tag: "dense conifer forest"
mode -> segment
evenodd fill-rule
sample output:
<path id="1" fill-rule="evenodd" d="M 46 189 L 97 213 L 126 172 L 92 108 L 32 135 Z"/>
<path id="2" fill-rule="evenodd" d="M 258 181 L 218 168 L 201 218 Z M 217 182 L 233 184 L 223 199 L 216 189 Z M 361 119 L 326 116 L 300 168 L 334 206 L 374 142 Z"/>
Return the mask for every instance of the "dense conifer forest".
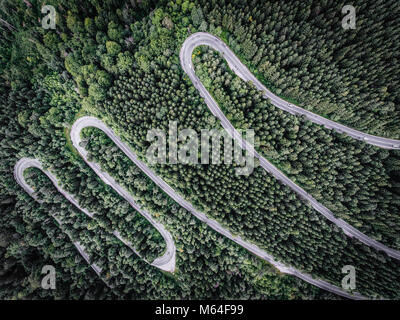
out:
<path id="1" fill-rule="evenodd" d="M 207 226 L 169 197 L 148 177 L 99 129 L 85 128 L 81 135 L 90 160 L 97 163 L 133 196 L 135 200 L 171 233 L 176 247 L 176 269 L 174 273 L 161 271 L 148 263 L 164 253 L 167 245 L 159 232 L 88 166 L 72 144 L 70 134 L 72 124 L 83 115 L 95 116 L 111 127 L 142 161 L 147 162 L 146 153 L 151 143 L 147 138 L 148 131 L 155 128 L 168 132 L 170 122 L 176 121 L 178 129 L 189 128 L 197 131 L 222 128 L 180 65 L 179 51 L 187 36 L 199 31 L 208 32 L 222 39 L 260 81 L 275 94 L 317 114 L 364 132 L 393 139 L 400 139 L 400 77 L 399 68 L 400 6 L 396 0 L 364 0 L 357 4 L 357 29 L 344 30 L 341 25 L 343 1 L 167 0 L 106 0 L 48 0 L 57 12 L 56 29 L 43 29 L 42 1 L 0 0 L 0 176 L 0 299 L 335 299 L 339 297 L 292 276 L 285 275 L 266 262 Z M 372 238 L 394 249 L 400 250 L 400 151 L 382 149 L 328 129 L 274 107 L 251 83 L 245 83 L 232 72 L 221 55 L 207 46 L 195 48 L 192 58 L 197 75 L 231 122 L 238 129 L 255 129 L 256 150 L 337 216 Z M 170 164 L 147 164 L 176 191 L 197 208 L 235 234 L 267 251 L 279 261 L 340 287 L 343 276 L 342 267 L 351 264 L 356 270 L 358 292 L 370 298 L 400 299 L 400 262 L 348 236 L 290 189 L 257 165 L 250 176 L 236 176 L 234 165 Z M 36 158 L 59 179 L 63 188 L 76 198 L 80 206 L 95 214 L 92 220 L 63 197 L 39 169 L 26 169 L 24 175 L 40 202 L 29 196 L 13 178 L 14 165 L 22 157 Z M 57 289 L 43 291 L 41 270 L 44 265 L 53 265 L 57 273 Z M 76 241 L 82 244 L 90 258 L 102 270 L 99 277 L 73 245 Z M 111 233 L 116 229 L 138 250 L 138 256 Z"/>

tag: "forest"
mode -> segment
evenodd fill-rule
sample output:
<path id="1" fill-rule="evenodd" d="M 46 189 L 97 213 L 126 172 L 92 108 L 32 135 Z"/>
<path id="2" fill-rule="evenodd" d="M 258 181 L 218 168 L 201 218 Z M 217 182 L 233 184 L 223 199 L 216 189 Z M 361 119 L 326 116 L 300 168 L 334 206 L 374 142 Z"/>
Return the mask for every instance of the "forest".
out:
<path id="1" fill-rule="evenodd" d="M 281 2 L 195 0 L 153 1 L 48 0 L 57 12 L 56 29 L 43 29 L 42 24 L 41 2 L 4 0 L 0 2 L 1 111 L 0 125 L 0 299 L 336 299 L 340 298 L 296 278 L 281 274 L 270 265 L 206 226 L 170 198 L 123 154 L 103 132 L 94 128 L 84 128 L 82 135 L 90 157 L 115 179 L 172 234 L 177 250 L 177 271 L 171 274 L 158 270 L 130 251 L 109 232 L 116 229 L 133 243 L 143 257 L 151 261 L 165 251 L 165 243 L 159 233 L 88 167 L 71 143 L 70 129 L 75 120 L 85 115 L 96 116 L 112 128 L 145 163 L 149 142 L 146 137 L 148 131 L 157 127 L 167 132 L 169 121 L 178 121 L 178 128 L 222 129 L 179 64 L 179 50 L 185 38 L 198 31 L 205 31 L 220 37 L 252 72 L 274 93 L 308 110 L 359 130 L 385 137 L 400 138 L 399 76 L 400 6 L 394 1 L 362 1 L 357 7 L 357 29 L 344 31 L 340 25 L 342 1 L 301 1 Z M 400 249 L 400 151 L 381 149 L 337 133 L 276 108 L 251 85 L 235 76 L 221 56 L 208 47 L 198 47 L 192 58 L 198 75 L 236 129 L 255 129 L 257 150 L 277 167 L 335 214 L 369 236 L 395 249 Z M 350 237 L 306 203 L 290 189 L 258 166 L 250 176 L 236 176 L 234 165 L 152 164 L 153 170 L 194 206 L 234 233 L 266 250 L 278 260 L 340 287 L 343 265 L 354 265 L 357 271 L 357 291 L 371 298 L 400 299 L 400 262 Z M 77 199 L 80 205 L 95 213 L 96 219 L 90 219 L 60 195 L 45 175 L 36 169 L 25 170 L 25 177 L 42 201 L 34 201 L 13 179 L 13 166 L 22 157 L 38 158 L 62 182 L 63 187 Z M 57 290 L 43 290 L 40 285 L 42 265 L 53 265 L 57 271 Z M 99 278 L 73 246 L 74 241 L 82 242 L 92 261 L 103 268 Z"/>
<path id="2" fill-rule="evenodd" d="M 218 102 L 235 128 L 254 128 L 258 149 L 293 180 L 297 182 L 317 199 L 326 205 L 338 216 L 349 222 L 363 232 L 368 234 L 394 248 L 400 248 L 400 216 L 392 213 L 400 211 L 400 201 L 396 171 L 400 164 L 400 153 L 396 150 L 387 150 L 374 147 L 310 122 L 304 118 L 285 113 L 264 99 L 261 93 L 231 73 L 221 58 L 214 52 L 205 47 L 203 56 L 200 50 L 196 57 L 197 73 Z"/>

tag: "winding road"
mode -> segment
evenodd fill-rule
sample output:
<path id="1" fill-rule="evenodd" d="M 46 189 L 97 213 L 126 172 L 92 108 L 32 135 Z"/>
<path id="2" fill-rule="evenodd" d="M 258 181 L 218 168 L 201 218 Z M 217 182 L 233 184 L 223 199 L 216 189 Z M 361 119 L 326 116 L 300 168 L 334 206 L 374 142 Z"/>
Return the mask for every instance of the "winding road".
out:
<path id="1" fill-rule="evenodd" d="M 17 182 L 25 191 L 27 193 L 38 202 L 42 204 L 42 200 L 38 199 L 38 198 L 34 190 L 24 179 L 23 172 L 28 168 L 34 167 L 40 170 L 46 174 L 59 191 L 61 190 L 58 184 L 56 177 L 46 170 L 44 170 L 41 164 L 38 160 L 34 159 L 26 158 L 21 158 L 14 167 L 14 177 Z M 99 277 L 101 273 L 102 269 L 94 263 L 90 263 L 89 255 L 85 252 L 84 247 L 77 241 L 72 242 L 76 248 L 85 261 L 88 263 Z M 91 215 L 88 211 L 80 207 L 76 201 L 71 195 L 66 192 L 62 190 L 63 195 L 72 203 L 87 215 Z M 57 216 L 52 215 L 59 225 L 62 225 L 62 221 L 56 217 Z M 107 283 L 102 279 L 107 285 Z"/>
<path id="2" fill-rule="evenodd" d="M 229 66 L 234 73 L 246 82 L 251 81 L 258 89 L 264 93 L 264 97 L 277 107 L 294 115 L 303 115 L 309 120 L 317 124 L 322 125 L 329 129 L 333 129 L 339 133 L 344 133 L 355 139 L 363 141 L 366 143 L 387 149 L 400 149 L 400 140 L 386 138 L 364 133 L 333 121 L 313 113 L 286 101 L 271 92 L 258 80 L 229 48 L 222 40 L 206 32 L 199 32 L 191 35 L 186 39 L 181 48 L 180 55 L 181 66 L 189 76 L 202 96 L 206 99 L 208 93 L 195 75 L 192 62 L 192 52 L 197 46 L 204 45 L 208 46 L 221 53 L 226 60 Z"/>
<path id="3" fill-rule="evenodd" d="M 218 51 L 224 56 L 232 70 L 245 81 L 252 81 L 257 88 L 265 93 L 265 97 L 278 107 L 293 114 L 304 115 L 311 121 L 370 144 L 383 148 L 392 149 L 400 149 L 400 141 L 375 136 L 363 133 L 317 115 L 287 102 L 273 94 L 259 82 L 226 45 L 223 41 L 208 33 L 195 33 L 187 38 L 182 46 L 180 53 L 180 61 L 183 69 L 187 74 L 213 114 L 220 119 L 222 125 L 234 139 L 240 142 L 244 149 L 258 158 L 262 167 L 283 183 L 288 186 L 302 198 L 310 202 L 312 206 L 329 220 L 341 228 L 347 236 L 356 238 L 365 244 L 384 252 L 393 258 L 400 259 L 400 252 L 392 249 L 370 238 L 340 219 L 335 218 L 331 211 L 322 205 L 306 192 L 287 177 L 283 173 L 255 151 L 254 147 L 241 137 L 219 108 L 217 104 L 195 74 L 192 62 L 192 52 L 198 45 L 207 45 Z M 276 260 L 264 250 L 255 245 L 244 240 L 239 236 L 233 235 L 218 222 L 209 218 L 203 213 L 196 210 L 190 203 L 186 201 L 139 159 L 134 153 L 114 132 L 99 119 L 92 117 L 81 117 L 73 125 L 70 132 L 72 143 L 89 166 L 95 171 L 102 181 L 109 185 L 126 200 L 140 213 L 160 232 L 167 244 L 167 249 L 165 254 L 153 261 L 152 265 L 166 271 L 173 272 L 175 268 L 175 261 L 176 249 L 171 234 L 148 213 L 137 205 L 131 195 L 125 190 L 107 173 L 101 170 L 98 164 L 88 161 L 88 154 L 82 145 L 81 132 L 85 127 L 94 127 L 101 130 L 155 183 L 167 194 L 190 213 L 217 232 L 230 239 L 262 259 L 273 265 L 282 273 L 295 276 L 311 284 L 338 295 L 351 299 L 367 299 L 359 293 L 352 294 L 326 281 L 315 278 L 281 262 Z M 25 191 L 36 199 L 34 191 L 26 182 L 23 177 L 23 171 L 29 167 L 36 167 L 43 171 L 51 180 L 58 190 L 72 203 L 90 217 L 94 217 L 92 213 L 81 207 L 73 197 L 61 188 L 55 176 L 43 169 L 38 160 L 24 158 L 17 162 L 14 171 L 15 178 Z M 85 260 L 89 262 L 89 258 L 79 243 L 74 243 Z M 136 252 L 129 242 L 125 241 L 118 232 L 114 230 L 114 235 Z M 92 268 L 100 275 L 101 269 L 93 263 Z"/>
<path id="4" fill-rule="evenodd" d="M 153 172 L 145 163 L 138 159 L 134 152 L 115 134 L 113 130 L 106 125 L 100 120 L 94 117 L 87 116 L 78 119 L 72 126 L 70 134 L 73 145 L 79 152 L 84 159 L 96 172 L 103 181 L 115 188 L 115 180 L 106 173 L 101 171 L 96 164 L 87 161 L 87 151 L 81 145 L 81 131 L 87 127 L 94 127 L 103 131 L 125 154 L 136 165 L 156 184 L 167 194 L 179 204 L 197 218 L 219 233 L 230 239 L 244 248 L 273 265 L 282 273 L 286 274 L 293 275 L 307 282 L 326 290 L 341 296 L 352 299 L 366 299 L 365 297 L 357 293 L 353 295 L 342 289 L 323 280 L 315 279 L 310 275 L 301 272 L 294 268 L 277 261 L 269 254 L 264 250 L 253 244 L 244 240 L 239 236 L 234 236 L 218 222 L 209 218 L 203 213 L 198 211 L 188 202 L 173 189 L 162 179 Z"/>
<path id="5" fill-rule="evenodd" d="M 369 237 L 353 227 L 343 220 L 335 217 L 331 211 L 316 200 L 309 194 L 291 180 L 283 173 L 257 152 L 252 145 L 245 140 L 236 130 L 223 113 L 216 102 L 203 85 L 195 73 L 192 61 L 192 53 L 195 48 L 201 45 L 209 46 L 215 50 L 219 51 L 227 61 L 230 67 L 239 77 L 246 81 L 251 81 L 255 83 L 258 89 L 266 92 L 265 98 L 270 99 L 272 103 L 280 108 L 290 112 L 296 109 L 295 113 L 308 115 L 310 112 L 295 106 L 285 107 L 289 103 L 274 95 L 265 88 L 240 61 L 226 45 L 223 41 L 212 35 L 207 33 L 195 33 L 187 38 L 183 44 L 180 51 L 180 62 L 183 69 L 187 74 L 196 88 L 204 99 L 206 104 L 214 116 L 220 120 L 222 125 L 231 137 L 240 142 L 244 149 L 255 156 L 260 161 L 260 165 L 277 179 L 297 193 L 303 199 L 308 201 L 314 209 L 343 230 L 347 236 L 355 238 L 367 245 L 384 252 L 395 259 L 400 259 L 400 251 L 392 249 L 381 243 Z M 371 136 L 357 131 L 357 136 L 362 135 L 364 141 L 384 148 L 388 148 L 388 139 Z M 350 136 L 353 129 L 348 128 L 344 130 L 341 125 L 310 113 L 320 121 L 328 121 L 321 123 L 328 125 L 333 128 L 339 128 L 344 132 L 347 130 Z M 393 150 L 395 143 L 400 149 L 400 142 L 396 140 L 390 140 Z M 364 140 L 365 136 L 369 140 Z"/>
<path id="6" fill-rule="evenodd" d="M 126 200 L 160 232 L 166 243 L 167 250 L 162 256 L 157 258 L 151 263 L 144 259 L 142 259 L 151 265 L 168 272 L 174 272 L 175 268 L 176 249 L 170 233 L 160 224 L 155 221 L 148 212 L 140 208 L 140 207 L 128 193 L 110 177 L 103 178 L 103 173 L 97 166 L 95 171 L 101 176 L 99 177 L 113 188 Z M 57 178 L 50 172 L 44 169 L 41 163 L 37 159 L 23 158 L 16 163 L 14 170 L 14 176 L 19 185 L 31 196 L 37 201 L 42 202 L 37 197 L 34 190 L 24 179 L 23 172 L 28 168 L 33 167 L 38 169 L 45 173 L 60 193 L 76 207 L 92 219 L 94 215 L 86 209 L 81 207 L 74 197 L 62 188 Z M 135 249 L 130 242 L 124 239 L 116 229 L 113 234 L 136 254 L 140 257 L 141 256 Z M 85 251 L 83 246 L 78 242 L 73 242 L 84 259 L 89 263 L 89 257 Z M 101 268 L 94 263 L 90 265 L 99 276 L 101 272 Z M 92 167 L 97 165 L 87 162 L 85 157 L 85 161 Z M 61 224 L 60 220 L 56 218 L 57 222 Z M 101 174 L 100 175 L 97 170 L 100 170 Z"/>

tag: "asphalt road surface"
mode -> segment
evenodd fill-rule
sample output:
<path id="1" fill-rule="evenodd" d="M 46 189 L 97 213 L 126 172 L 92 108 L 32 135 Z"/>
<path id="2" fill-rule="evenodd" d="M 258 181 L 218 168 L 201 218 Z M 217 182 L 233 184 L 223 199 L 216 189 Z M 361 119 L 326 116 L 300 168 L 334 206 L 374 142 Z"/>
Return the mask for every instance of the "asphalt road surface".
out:
<path id="1" fill-rule="evenodd" d="M 167 272 L 174 272 L 175 266 L 176 249 L 171 235 L 162 225 L 158 223 L 145 211 L 140 208 L 129 194 L 116 183 L 108 174 L 105 181 L 102 176 L 106 173 L 100 171 L 102 180 L 104 181 L 112 187 L 122 196 L 160 232 L 166 242 L 167 250 L 162 256 L 157 258 L 151 263 L 150 263 L 144 259 L 149 264 Z M 62 188 L 57 179 L 50 171 L 44 169 L 38 159 L 22 158 L 16 164 L 14 168 L 14 175 L 15 179 L 21 186 L 24 190 L 36 200 L 40 202 L 33 189 L 28 185 L 23 176 L 24 170 L 31 167 L 37 168 L 47 175 L 59 192 L 72 203 L 72 204 L 91 218 L 93 218 L 94 214 L 83 208 L 82 208 L 72 195 L 67 192 Z M 116 229 L 113 233 L 116 237 L 140 257 L 140 254 L 135 249 L 130 242 L 124 239 Z M 85 252 L 83 246 L 78 242 L 73 242 L 84 259 L 89 263 L 89 257 Z M 94 263 L 90 265 L 99 276 L 101 272 L 101 268 Z M 100 169 L 96 167 L 96 173 Z M 57 220 L 60 225 L 62 221 Z"/>
<path id="2" fill-rule="evenodd" d="M 94 127 L 103 131 L 129 158 L 135 164 L 154 182 L 168 195 L 197 218 L 219 233 L 225 236 L 259 257 L 265 260 L 276 267 L 281 272 L 286 274 L 293 275 L 321 288 L 341 296 L 352 299 L 364 299 L 366 298 L 356 292 L 354 295 L 326 281 L 318 279 L 314 279 L 311 275 L 303 273 L 296 269 L 276 260 L 264 250 L 260 249 L 259 247 L 244 240 L 239 236 L 234 236 L 218 222 L 209 218 L 203 213 L 198 211 L 188 202 L 150 169 L 147 165 L 140 160 L 135 154 L 114 132 L 114 131 L 97 118 L 87 116 L 78 119 L 73 125 L 70 133 L 72 142 L 86 162 L 91 166 L 105 183 L 113 185 L 114 181 L 107 173 L 95 170 L 99 170 L 94 164 L 87 161 L 87 153 L 84 148 L 79 144 L 82 142 L 81 135 L 82 129 L 86 127 Z"/>
<path id="3" fill-rule="evenodd" d="M 220 119 L 221 123 L 231 136 L 241 142 L 243 148 L 260 160 L 261 166 L 279 180 L 288 186 L 304 199 L 309 201 L 311 205 L 328 219 L 344 230 L 346 235 L 353 237 L 374 248 L 385 252 L 393 258 L 400 259 L 400 252 L 389 248 L 365 235 L 342 220 L 334 217 L 331 211 L 322 205 L 254 150 L 253 146 L 246 142 L 229 122 L 216 103 L 195 74 L 191 58 L 194 48 L 200 45 L 207 45 L 218 51 L 224 56 L 232 70 L 245 81 L 252 81 L 258 89 L 264 91 L 265 95 L 273 104 L 282 109 L 296 115 L 304 115 L 311 121 L 370 144 L 389 149 L 400 149 L 400 141 L 369 135 L 342 125 L 317 115 L 287 102 L 273 94 L 260 83 L 221 40 L 207 33 L 196 33 L 187 38 L 181 49 L 180 58 L 182 67 L 188 75 L 213 114 Z M 341 288 L 323 280 L 317 279 L 294 268 L 277 261 L 270 255 L 259 247 L 244 240 L 239 236 L 234 236 L 218 222 L 209 218 L 203 213 L 196 210 L 190 203 L 185 200 L 141 161 L 136 156 L 131 150 L 113 131 L 97 118 L 91 117 L 82 117 L 73 124 L 71 131 L 71 137 L 73 144 L 86 162 L 98 175 L 104 182 L 112 187 L 150 222 L 163 236 L 167 244 L 167 251 L 163 256 L 153 261 L 152 265 L 164 270 L 172 272 L 175 268 L 175 247 L 171 235 L 145 211 L 138 206 L 128 192 L 121 188 L 110 175 L 102 171 L 99 165 L 88 161 L 86 151 L 80 144 L 81 140 L 80 133 L 84 127 L 95 127 L 106 133 L 112 141 L 150 178 L 166 193 L 184 208 L 213 229 L 273 265 L 282 273 L 293 275 L 321 288 L 341 296 L 352 299 L 366 299 L 358 293 L 351 294 Z M 59 187 L 57 179 L 50 173 L 45 171 L 37 160 L 24 158 L 19 161 L 14 172 L 15 178 L 25 191 L 34 197 L 34 191 L 26 183 L 22 175 L 24 169 L 31 166 L 38 167 L 46 173 L 61 193 L 72 203 L 89 216 L 94 216 L 83 208 L 80 208 L 74 198 Z M 129 243 L 122 239 L 117 230 L 113 234 L 126 244 L 131 247 Z M 78 244 L 77 248 L 85 258 L 83 249 Z M 99 273 L 98 268 L 91 266 Z"/>
<path id="4" fill-rule="evenodd" d="M 346 235 L 357 239 L 365 244 L 385 253 L 396 259 L 400 259 L 400 251 L 392 249 L 360 232 L 343 220 L 336 218 L 330 210 L 321 204 L 305 191 L 291 180 L 283 173 L 257 152 L 252 145 L 247 142 L 235 129 L 220 109 L 218 105 L 195 74 L 194 67 L 192 61 L 192 53 L 195 48 L 201 45 L 207 45 L 220 52 L 224 57 L 234 72 L 245 81 L 253 81 L 259 89 L 267 92 L 265 97 L 283 106 L 286 102 L 268 91 L 248 70 L 222 41 L 216 37 L 207 33 L 195 33 L 187 38 L 182 46 L 180 53 L 180 59 L 181 65 L 204 100 L 211 112 L 220 120 L 222 125 L 232 137 L 240 142 L 244 149 L 255 156 L 260 161 L 260 165 L 277 179 L 297 193 L 301 198 L 308 201 L 312 206 L 316 210 L 344 231 Z M 368 141 L 374 141 L 378 144 L 378 141 L 385 141 L 388 139 L 375 137 L 374 140 L 370 137 Z M 341 128 L 341 125 L 335 123 L 325 122 L 333 128 L 336 126 Z M 300 108 L 301 112 L 296 109 L 296 113 L 301 113 L 305 114 L 309 112 Z M 325 121 L 330 120 L 311 114 L 314 117 L 318 117 Z M 366 135 L 359 132 L 358 134 Z M 384 144 L 380 146 L 384 147 Z"/>
<path id="5" fill-rule="evenodd" d="M 264 97 L 270 100 L 270 102 L 279 108 L 295 115 L 303 115 L 309 120 L 313 122 L 324 126 L 329 129 L 333 129 L 340 133 L 345 133 L 351 137 L 382 148 L 389 149 L 400 149 L 400 140 L 385 138 L 364 133 L 315 114 L 286 101 L 269 91 L 247 68 L 226 45 L 222 40 L 208 33 L 203 32 L 199 32 L 193 34 L 186 39 L 181 49 L 180 53 L 181 65 L 189 76 L 194 72 L 191 58 L 193 49 L 200 45 L 205 45 L 209 46 L 215 50 L 219 51 L 226 60 L 233 72 L 245 81 L 251 81 L 260 90 L 264 92 Z M 202 85 L 198 87 L 193 82 L 203 96 L 207 95 Z"/>
<path id="6" fill-rule="evenodd" d="M 72 203 L 86 214 L 90 216 L 90 213 L 86 210 L 80 207 L 74 198 L 69 194 L 60 188 L 57 181 L 56 177 L 46 170 L 44 170 L 41 164 L 38 160 L 34 159 L 26 158 L 21 158 L 16 164 L 14 168 L 14 177 L 18 184 L 33 198 L 38 202 L 42 204 L 42 200 L 38 199 L 33 188 L 32 189 L 25 180 L 23 176 L 23 172 L 28 168 L 32 167 L 37 168 L 46 174 L 59 191 L 62 190 L 63 195 Z M 77 241 L 72 242 L 76 248 L 85 261 L 91 266 L 98 276 L 100 276 L 102 269 L 94 263 L 90 263 L 89 255 L 85 252 L 84 247 Z M 60 226 L 63 222 L 55 216 L 53 217 Z M 102 279 L 107 286 L 107 282 Z"/>

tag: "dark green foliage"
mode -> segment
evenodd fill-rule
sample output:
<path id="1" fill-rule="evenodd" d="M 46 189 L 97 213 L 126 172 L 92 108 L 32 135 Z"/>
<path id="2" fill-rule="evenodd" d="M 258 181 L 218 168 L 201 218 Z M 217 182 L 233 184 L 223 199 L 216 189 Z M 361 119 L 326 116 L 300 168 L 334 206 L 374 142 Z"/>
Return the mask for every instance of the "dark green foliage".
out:
<path id="1" fill-rule="evenodd" d="M 304 119 L 284 112 L 277 108 L 262 97 L 262 93 L 249 84 L 245 83 L 232 73 L 219 55 L 212 51 L 202 54 L 202 49 L 195 59 L 196 73 L 205 84 L 218 102 L 233 125 L 237 128 L 254 128 L 258 147 L 266 158 L 273 162 L 293 180 L 329 208 L 332 212 L 360 230 L 391 247 L 400 249 L 400 191 L 396 186 L 398 179 L 391 173 L 396 166 L 394 164 L 398 158 L 398 152 L 380 149 L 327 129 Z"/>
<path id="2" fill-rule="evenodd" d="M 306 108 L 359 129 L 384 136 L 399 137 L 399 78 L 398 67 L 399 25 L 395 18 L 399 8 L 395 1 L 365 1 L 357 9 L 359 27 L 354 31 L 341 30 L 341 2 L 292 1 L 272 4 L 268 1 L 97 1 L 48 1 L 58 9 L 57 30 L 44 30 L 39 23 L 41 2 L 2 1 L 0 11 L 2 36 L 0 40 L 1 107 L 0 118 L 0 298 L 5 299 L 136 299 L 207 298 L 266 299 L 337 298 L 296 278 L 280 275 L 271 266 L 207 227 L 170 199 L 136 167 L 98 130 L 88 129 L 83 132 L 91 156 L 122 185 L 172 234 L 177 248 L 177 271 L 174 275 L 164 273 L 144 262 L 111 235 L 110 231 L 117 229 L 137 246 L 142 255 L 150 260 L 161 254 L 166 246 L 158 233 L 87 166 L 70 143 L 68 130 L 75 119 L 86 114 L 98 116 L 114 129 L 144 161 L 149 142 L 145 140 L 149 129 L 167 129 L 170 121 L 178 121 L 178 128 L 221 128 L 179 66 L 179 49 L 186 37 L 195 31 L 207 31 L 221 37 L 265 84 L 278 94 L 297 101 Z M 204 81 L 237 128 L 254 128 L 264 154 L 335 213 L 381 241 L 399 248 L 399 207 L 400 155 L 350 140 L 275 109 L 251 87 L 234 78 L 220 61 L 210 53 L 198 56 L 194 60 Z M 250 177 L 236 176 L 231 165 L 154 165 L 154 170 L 195 206 L 236 234 L 262 247 L 283 262 L 340 286 L 343 265 L 355 265 L 357 272 L 357 291 L 372 297 L 400 298 L 400 263 L 350 238 L 259 167 Z M 87 217 L 61 196 L 42 173 L 32 170 L 24 173 L 44 203 L 35 202 L 15 182 L 12 173 L 15 162 L 25 156 L 37 158 L 62 181 L 63 187 L 77 198 L 81 206 L 96 214 L 96 220 Z M 54 265 L 59 275 L 56 292 L 40 289 L 41 267 L 46 264 Z M 109 289 L 82 258 L 72 244 L 76 239 L 84 245 L 93 261 L 103 268 L 102 278 L 114 287 Z M 56 215 L 64 222 L 60 227 L 52 217 Z"/>

